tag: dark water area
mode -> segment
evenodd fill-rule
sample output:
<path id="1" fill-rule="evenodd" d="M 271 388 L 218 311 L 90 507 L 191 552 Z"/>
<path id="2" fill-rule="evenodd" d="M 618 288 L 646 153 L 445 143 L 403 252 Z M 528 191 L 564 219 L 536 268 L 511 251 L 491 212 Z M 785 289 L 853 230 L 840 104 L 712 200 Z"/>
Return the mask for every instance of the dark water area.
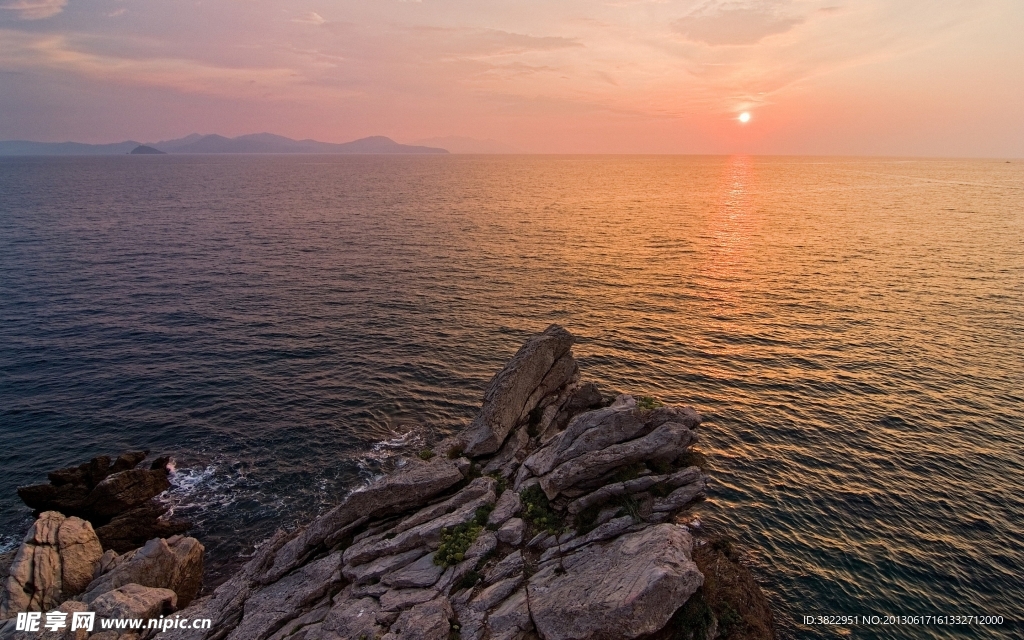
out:
<path id="1" fill-rule="evenodd" d="M 582 372 L 606 391 L 638 392 L 697 407 L 707 418 L 700 445 L 712 463 L 708 500 L 697 508 L 707 530 L 736 537 L 773 603 L 784 638 L 1001 638 L 1024 632 L 1024 626 L 803 626 L 803 615 L 999 615 L 1019 625 L 1024 613 L 1024 162 L 734 157 L 133 157 L 0 159 L 0 551 L 15 546 L 31 521 L 14 488 L 44 481 L 46 471 L 135 447 L 175 456 L 174 488 L 164 498 L 195 521 L 215 580 L 275 529 L 303 523 L 400 458 L 461 427 L 473 417 L 486 383 L 528 335 L 556 321 L 575 333 Z"/>

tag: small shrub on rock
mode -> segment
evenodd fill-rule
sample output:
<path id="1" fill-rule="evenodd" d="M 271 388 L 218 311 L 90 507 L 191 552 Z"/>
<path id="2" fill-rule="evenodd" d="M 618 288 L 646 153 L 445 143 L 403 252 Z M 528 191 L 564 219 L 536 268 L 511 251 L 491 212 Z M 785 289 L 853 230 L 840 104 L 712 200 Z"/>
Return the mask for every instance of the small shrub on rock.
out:
<path id="1" fill-rule="evenodd" d="M 419 458 L 425 461 L 432 459 L 435 455 L 432 449 L 427 448 L 422 450 L 418 454 Z"/>
<path id="2" fill-rule="evenodd" d="M 522 503 L 522 518 L 537 528 L 552 534 L 558 534 L 564 526 L 563 516 L 552 509 L 549 501 L 540 486 L 534 485 L 519 493 Z"/>
<path id="3" fill-rule="evenodd" d="M 440 545 L 434 556 L 434 563 L 440 566 L 449 567 L 465 559 L 465 553 L 473 543 L 484 527 L 472 520 L 450 528 L 442 529 Z"/>
<path id="4" fill-rule="evenodd" d="M 637 400 L 636 406 L 639 411 L 649 411 L 665 405 L 662 402 L 651 396 L 640 396 Z"/>

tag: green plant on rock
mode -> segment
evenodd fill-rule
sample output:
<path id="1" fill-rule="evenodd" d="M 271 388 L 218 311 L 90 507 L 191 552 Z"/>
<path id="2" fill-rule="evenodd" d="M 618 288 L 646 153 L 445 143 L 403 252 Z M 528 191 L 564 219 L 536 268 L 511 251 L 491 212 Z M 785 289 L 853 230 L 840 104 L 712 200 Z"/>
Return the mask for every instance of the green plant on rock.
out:
<path id="1" fill-rule="evenodd" d="M 440 545 L 434 556 L 434 563 L 444 567 L 449 567 L 464 560 L 466 552 L 476 539 L 483 528 L 473 520 L 448 528 L 441 530 L 441 538 Z"/>
<path id="2" fill-rule="evenodd" d="M 481 526 L 485 526 L 491 513 L 494 509 L 494 505 L 487 504 L 476 509 L 474 515 L 473 522 Z"/>
<path id="3" fill-rule="evenodd" d="M 418 454 L 419 458 L 425 461 L 432 459 L 436 455 L 431 448 L 427 448 L 422 450 Z"/>
<path id="4" fill-rule="evenodd" d="M 549 500 L 539 485 L 533 485 L 520 493 L 522 504 L 522 518 L 537 528 L 552 534 L 558 534 L 564 526 L 564 517 L 552 509 Z"/>
<path id="5" fill-rule="evenodd" d="M 599 504 L 594 504 L 582 510 L 576 515 L 574 523 L 576 529 L 577 535 L 581 536 L 586 534 L 593 530 L 597 525 L 597 520 L 603 505 Z"/>
<path id="6" fill-rule="evenodd" d="M 665 405 L 662 402 L 651 396 L 645 396 L 647 395 L 638 397 L 636 406 L 639 411 L 649 411 Z"/>
<path id="7" fill-rule="evenodd" d="M 624 482 L 638 478 L 643 472 L 647 471 L 647 468 L 643 462 L 637 462 L 621 468 L 615 472 L 612 478 L 612 482 Z"/>
<path id="8" fill-rule="evenodd" d="M 621 507 L 619 511 L 616 515 L 617 517 L 630 516 L 636 522 L 642 521 L 641 512 L 641 506 L 638 500 L 633 495 L 627 494 L 618 498 L 618 503 Z"/>
<path id="9" fill-rule="evenodd" d="M 494 478 L 496 483 L 495 488 L 496 494 L 499 498 L 504 492 L 507 489 L 508 483 L 507 479 L 498 472 L 493 473 L 488 476 Z"/>

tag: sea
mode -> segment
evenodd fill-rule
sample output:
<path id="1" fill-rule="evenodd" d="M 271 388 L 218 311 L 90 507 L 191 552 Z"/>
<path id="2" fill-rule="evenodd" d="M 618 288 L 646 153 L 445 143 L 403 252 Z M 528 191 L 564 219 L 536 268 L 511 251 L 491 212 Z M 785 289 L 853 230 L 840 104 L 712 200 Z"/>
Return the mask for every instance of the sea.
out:
<path id="1" fill-rule="evenodd" d="M 174 514 L 189 517 L 207 549 L 208 582 L 220 582 L 275 530 L 304 524 L 358 487 L 473 419 L 488 381 L 528 337 L 555 322 L 574 332 L 582 375 L 606 392 L 642 394 L 696 407 L 704 417 L 699 446 L 709 459 L 709 496 L 695 508 L 706 533 L 733 537 L 772 604 L 782 638 L 1004 638 L 1024 635 L 1024 162 L 999 160 L 705 156 L 169 156 L 0 158 L 0 551 L 15 548 L 32 520 L 15 487 L 42 482 L 51 470 L 135 448 L 174 456 L 173 487 L 163 497 Z M 960 624 L 958 616 L 1003 616 L 1003 625 Z M 857 623 L 818 624 L 819 616 L 859 616 Z"/>

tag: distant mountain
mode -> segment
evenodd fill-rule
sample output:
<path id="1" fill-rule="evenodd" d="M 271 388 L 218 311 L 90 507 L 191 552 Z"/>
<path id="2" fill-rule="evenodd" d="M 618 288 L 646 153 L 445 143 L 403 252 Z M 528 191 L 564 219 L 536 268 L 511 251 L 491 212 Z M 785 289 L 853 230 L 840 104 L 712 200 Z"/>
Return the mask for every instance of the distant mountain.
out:
<path id="1" fill-rule="evenodd" d="M 143 145 L 139 145 L 134 149 L 130 153 L 130 155 L 163 155 L 167 153 L 156 149 L 150 146 Z"/>
<path id="2" fill-rule="evenodd" d="M 161 152 L 179 154 L 216 154 L 249 153 L 259 154 L 278 153 L 369 154 L 447 154 L 447 149 L 435 147 L 399 144 L 384 136 L 374 136 L 340 144 L 319 142 L 314 140 L 295 140 L 267 133 L 261 133 L 229 138 L 217 135 L 192 134 L 183 138 L 141 145 L 133 141 L 102 145 L 93 145 L 78 143 L 43 143 L 24 141 L 0 141 L 0 155 L 119 155 L 128 154 L 138 147 L 145 146 Z"/>
<path id="3" fill-rule="evenodd" d="M 93 155 L 123 155 L 129 153 L 141 143 L 133 141 L 128 141 L 110 144 L 90 144 L 70 142 L 54 143 L 46 143 L 27 141 L 16 140 L 12 141 L 0 141 L 0 156 L 10 156 L 25 155 L 29 156 L 50 155 L 74 156 Z"/>
<path id="4" fill-rule="evenodd" d="M 491 139 L 481 140 L 468 137 L 454 136 L 445 136 L 418 140 L 413 144 L 444 148 L 455 154 L 509 154 L 522 153 L 522 151 L 510 145 Z"/>

